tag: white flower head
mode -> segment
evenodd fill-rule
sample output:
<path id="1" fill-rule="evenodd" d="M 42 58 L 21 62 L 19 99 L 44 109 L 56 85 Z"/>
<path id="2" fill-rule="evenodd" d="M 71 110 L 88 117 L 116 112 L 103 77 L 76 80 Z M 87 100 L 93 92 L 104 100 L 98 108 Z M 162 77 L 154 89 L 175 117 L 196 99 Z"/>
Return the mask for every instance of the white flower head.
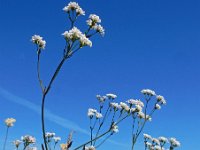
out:
<path id="1" fill-rule="evenodd" d="M 36 140 L 35 137 L 28 135 L 24 135 L 26 136 L 22 136 L 21 139 L 24 143 L 33 144 L 37 141 Z"/>
<path id="2" fill-rule="evenodd" d="M 152 140 L 152 139 L 151 135 L 147 134 L 143 134 L 144 138 L 147 139 Z"/>
<path id="3" fill-rule="evenodd" d="M 55 133 L 51 132 L 46 132 L 45 137 L 48 138 L 53 138 L 55 135 Z"/>
<path id="4" fill-rule="evenodd" d="M 156 95 L 156 93 L 152 90 L 148 89 L 144 89 L 140 92 L 145 95 L 152 96 Z"/>
<path id="5" fill-rule="evenodd" d="M 92 145 L 91 146 L 87 146 L 86 145 L 85 150 L 96 150 L 96 148 Z"/>
<path id="6" fill-rule="evenodd" d="M 158 138 L 159 141 L 163 143 L 167 143 L 168 141 L 169 140 L 165 137 L 162 136 Z"/>
<path id="7" fill-rule="evenodd" d="M 148 142 L 145 143 L 148 149 L 150 149 L 152 146 L 152 144 Z"/>
<path id="8" fill-rule="evenodd" d="M 97 110 L 90 108 L 88 110 L 88 115 L 87 113 L 88 117 L 92 118 L 97 112 Z"/>
<path id="9" fill-rule="evenodd" d="M 115 133 L 118 133 L 119 131 L 118 126 L 114 123 L 112 126 L 111 131 Z"/>
<path id="10" fill-rule="evenodd" d="M 61 137 L 53 137 L 54 142 L 57 143 L 60 141 L 61 141 Z"/>
<path id="11" fill-rule="evenodd" d="M 143 119 L 145 118 L 145 114 L 141 111 L 139 112 L 138 113 L 138 118 Z"/>
<path id="12" fill-rule="evenodd" d="M 7 118 L 5 121 L 5 123 L 7 127 L 11 127 L 15 125 L 14 124 L 16 121 L 16 119 L 12 118 Z"/>
<path id="13" fill-rule="evenodd" d="M 130 108 L 126 103 L 120 102 L 120 104 L 121 108 L 127 112 L 129 112 Z"/>
<path id="14" fill-rule="evenodd" d="M 158 104 L 156 104 L 155 107 L 155 109 L 159 109 L 157 110 L 161 109 L 161 106 Z"/>
<path id="15" fill-rule="evenodd" d="M 107 98 L 106 96 L 96 95 L 97 100 L 100 102 L 104 102 Z"/>
<path id="16" fill-rule="evenodd" d="M 109 98 L 107 99 L 113 99 L 117 98 L 117 95 L 113 94 L 109 93 L 111 94 L 107 94 L 105 95 Z"/>
<path id="17" fill-rule="evenodd" d="M 34 44 L 38 45 L 39 48 L 44 49 L 46 45 L 46 41 L 42 39 L 44 38 L 39 35 L 33 35 L 31 40 Z"/>
<path id="18" fill-rule="evenodd" d="M 160 95 L 157 95 L 156 97 L 158 102 L 160 102 L 162 104 L 166 104 L 166 101 L 164 97 Z"/>
<path id="19" fill-rule="evenodd" d="M 88 40 L 90 39 L 86 37 L 85 34 L 81 34 L 80 39 L 80 47 L 87 46 L 92 47 L 92 41 L 90 40 Z"/>
<path id="20" fill-rule="evenodd" d="M 96 113 L 96 118 L 99 119 L 103 117 L 103 115 L 101 113 L 97 112 Z"/>
<path id="21" fill-rule="evenodd" d="M 136 104 L 135 106 L 135 110 L 138 112 L 141 112 L 142 111 L 142 107 L 140 105 Z"/>
<path id="22" fill-rule="evenodd" d="M 66 40 L 67 41 L 73 41 L 73 42 L 77 40 L 79 40 L 80 44 L 80 47 L 87 46 L 88 46 L 92 47 L 92 42 L 88 39 L 90 38 L 85 37 L 87 36 L 81 32 L 77 27 L 73 27 L 71 30 L 67 31 L 66 31 L 62 34 Z"/>
<path id="23" fill-rule="evenodd" d="M 160 141 L 158 139 L 154 138 L 152 138 L 152 142 L 156 144 L 156 145 L 160 145 Z"/>
<path id="24" fill-rule="evenodd" d="M 110 102 L 110 107 L 111 107 L 116 111 L 122 109 L 121 105 L 120 105 L 117 103 L 112 102 L 111 104 Z"/>
<path id="25" fill-rule="evenodd" d="M 63 8 L 63 12 L 64 11 L 68 13 L 71 11 L 76 11 L 77 15 L 77 16 L 84 15 L 85 15 L 85 11 L 81 8 L 77 2 L 70 2 L 68 5 Z"/>
<path id="26" fill-rule="evenodd" d="M 102 26 L 98 24 L 99 25 L 94 25 L 92 28 L 98 32 L 99 34 L 100 32 L 100 35 L 104 36 L 105 34 L 105 29 L 102 27 L 104 26 Z"/>
<path id="27" fill-rule="evenodd" d="M 170 138 L 169 141 L 172 147 L 180 147 L 181 144 L 180 143 L 177 139 L 176 141 L 176 138 Z"/>
<path id="28" fill-rule="evenodd" d="M 19 140 L 14 140 L 16 141 L 13 141 L 14 146 L 17 148 L 19 147 L 19 145 L 23 142 Z"/>
<path id="29" fill-rule="evenodd" d="M 162 149 L 159 145 L 155 145 L 154 148 L 156 150 L 162 150 Z"/>
<path id="30" fill-rule="evenodd" d="M 136 99 L 131 99 L 127 100 L 127 104 L 128 103 L 132 105 L 138 105 L 142 107 L 144 107 L 144 103 L 140 100 L 136 100 L 138 99 L 134 100 Z"/>
<path id="31" fill-rule="evenodd" d="M 101 20 L 99 16 L 95 14 L 90 14 L 89 18 L 92 22 L 97 23 L 101 23 Z"/>

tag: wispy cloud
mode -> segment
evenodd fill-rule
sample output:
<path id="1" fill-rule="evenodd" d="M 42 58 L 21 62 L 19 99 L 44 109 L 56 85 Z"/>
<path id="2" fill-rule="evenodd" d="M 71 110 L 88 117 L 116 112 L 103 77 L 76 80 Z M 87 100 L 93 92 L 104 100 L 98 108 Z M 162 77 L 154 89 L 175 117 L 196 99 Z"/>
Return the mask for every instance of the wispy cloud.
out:
<path id="1" fill-rule="evenodd" d="M 83 130 L 80 126 L 73 122 L 67 119 L 57 115 L 53 113 L 46 109 L 45 110 L 45 118 L 61 126 L 71 130 L 73 129 L 74 130 L 85 134 L 89 134 L 88 133 L 84 128 Z M 4 89 L 0 87 L 0 95 L 7 100 L 8 100 L 15 103 L 25 107 L 31 110 L 40 115 L 40 106 L 33 103 L 28 100 L 25 99 L 15 95 Z"/>
<path id="2" fill-rule="evenodd" d="M 80 127 L 78 124 L 67 119 L 57 115 L 53 113 L 47 109 L 45 109 L 45 118 L 63 127 L 68 129 L 77 131 L 82 133 L 85 134 L 89 135 L 88 131 Z M 25 99 L 15 95 L 1 87 L 0 88 L 0 96 L 12 102 L 25 107 L 33 111 L 39 115 L 40 115 L 40 106 L 33 103 L 28 100 Z M 112 140 L 107 140 L 111 143 L 115 145 L 121 146 L 123 147 L 127 147 L 127 145 L 122 143 L 117 142 Z"/>

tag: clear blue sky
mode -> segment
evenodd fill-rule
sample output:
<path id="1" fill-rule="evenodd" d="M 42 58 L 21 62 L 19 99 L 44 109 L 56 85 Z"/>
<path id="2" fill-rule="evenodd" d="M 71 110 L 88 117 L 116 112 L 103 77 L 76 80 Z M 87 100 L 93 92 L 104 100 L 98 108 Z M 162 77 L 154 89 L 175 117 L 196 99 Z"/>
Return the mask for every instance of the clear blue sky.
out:
<path id="1" fill-rule="evenodd" d="M 118 95 L 118 101 L 123 101 L 130 98 L 143 98 L 139 91 L 144 88 L 149 88 L 154 90 L 165 97 L 168 103 L 160 112 L 156 113 L 151 123 L 147 125 L 146 132 L 156 137 L 161 135 L 169 137 L 173 136 L 180 140 L 182 145 L 179 149 L 184 150 L 195 150 L 200 148 L 198 140 L 200 129 L 199 109 L 200 103 L 200 77 L 200 1 L 196 0 L 111 0 L 107 1 L 103 0 L 78 0 L 79 3 L 86 12 L 86 16 L 79 18 L 77 26 L 82 29 L 86 27 L 84 21 L 90 13 L 95 13 L 101 16 L 102 24 L 106 29 L 106 34 L 104 38 L 96 37 L 93 40 L 93 47 L 83 49 L 69 60 L 64 66 L 55 82 L 50 93 L 47 98 L 46 107 L 51 113 L 46 120 L 47 126 L 47 130 L 55 132 L 64 139 L 70 131 L 67 126 L 62 126 L 52 121 L 51 117 L 59 118 L 60 117 L 67 119 L 69 125 L 74 126 L 72 122 L 78 125 L 84 130 L 88 130 L 88 120 L 86 114 L 88 107 L 93 107 L 97 106 L 97 102 L 95 98 L 96 94 L 114 93 Z M 41 131 L 40 117 L 38 113 L 38 107 L 41 102 L 41 95 L 36 73 L 36 53 L 35 46 L 31 44 L 30 39 L 33 34 L 39 34 L 43 36 L 47 42 L 47 46 L 42 56 L 42 79 L 47 83 L 61 57 L 65 41 L 61 35 L 70 26 L 66 15 L 61 9 L 70 1 L 46 0 L 0 0 L 0 89 L 0 119 L 2 123 L 0 125 L 0 142 L 2 143 L 5 133 L 5 127 L 2 121 L 8 117 L 13 117 L 17 119 L 15 127 L 11 128 L 9 141 L 22 136 L 20 135 L 29 134 L 34 135 L 40 144 Z M 120 133 L 111 139 L 117 142 L 129 145 L 130 141 L 130 130 L 128 121 L 120 126 Z M 86 134 L 76 132 L 74 139 L 74 146 L 88 139 Z M 108 142 L 100 149 L 112 149 L 118 150 L 129 149 L 109 142 Z M 138 145 L 138 150 L 143 149 L 141 142 Z"/>

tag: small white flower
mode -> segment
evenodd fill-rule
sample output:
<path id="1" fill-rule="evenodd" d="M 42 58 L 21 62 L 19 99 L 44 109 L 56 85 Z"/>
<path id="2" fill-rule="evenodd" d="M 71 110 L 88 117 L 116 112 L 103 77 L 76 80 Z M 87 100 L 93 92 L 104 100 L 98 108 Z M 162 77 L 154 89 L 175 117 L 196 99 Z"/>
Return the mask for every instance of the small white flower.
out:
<path id="1" fill-rule="evenodd" d="M 120 102 L 120 106 L 123 107 L 121 108 L 127 112 L 131 109 L 130 108 L 126 103 Z"/>
<path id="2" fill-rule="evenodd" d="M 55 133 L 50 132 L 46 132 L 45 137 L 47 138 L 51 138 L 55 136 Z"/>
<path id="3" fill-rule="evenodd" d="M 179 147 L 181 145 L 179 141 L 176 140 L 176 138 L 170 138 L 169 140 L 172 147 Z"/>
<path id="4" fill-rule="evenodd" d="M 145 95 L 152 96 L 156 95 L 154 91 L 149 89 L 144 89 L 140 92 Z"/>
<path id="5" fill-rule="evenodd" d="M 7 127 L 11 127 L 15 125 L 14 124 L 16 121 L 16 119 L 12 118 L 7 118 L 5 121 L 5 123 Z"/>
<path id="6" fill-rule="evenodd" d="M 92 117 L 96 114 L 97 110 L 90 108 L 88 110 L 88 115 L 87 113 L 88 117 L 92 118 L 90 117 Z"/>
<path id="7" fill-rule="evenodd" d="M 158 138 L 159 141 L 163 143 L 167 143 L 168 141 L 169 140 L 165 137 L 162 136 Z"/>
<path id="8" fill-rule="evenodd" d="M 145 114 L 144 113 L 140 111 L 139 113 L 138 111 L 138 116 L 140 119 L 144 119 L 145 118 Z"/>
<path id="9" fill-rule="evenodd" d="M 112 132 L 117 133 L 119 132 L 118 126 L 114 124 L 113 123 L 111 130 Z"/>
<path id="10" fill-rule="evenodd" d="M 149 150 L 151 146 L 152 148 L 152 144 L 148 142 L 145 143 L 148 149 L 149 147 Z"/>
<path id="11" fill-rule="evenodd" d="M 96 150 L 96 148 L 92 145 L 91 146 L 87 146 L 86 145 L 85 150 Z"/>
<path id="12" fill-rule="evenodd" d="M 154 146 L 155 150 L 162 150 L 162 148 L 158 145 L 156 145 Z"/>
<path id="13" fill-rule="evenodd" d="M 160 141 L 158 139 L 154 138 L 152 138 L 152 142 L 153 142 L 158 145 L 160 145 Z"/>
<path id="14" fill-rule="evenodd" d="M 96 114 L 96 118 L 99 119 L 103 117 L 103 115 L 101 113 L 97 112 Z"/>
<path id="15" fill-rule="evenodd" d="M 14 142 L 13 140 L 13 143 L 17 149 L 19 146 L 19 145 L 23 142 L 19 140 L 15 140 Z"/>
<path id="16" fill-rule="evenodd" d="M 161 109 L 161 106 L 158 104 L 156 104 L 155 107 L 155 109 L 159 109 L 157 110 Z"/>
<path id="17" fill-rule="evenodd" d="M 107 94 L 105 95 L 109 98 L 107 99 L 113 99 L 117 98 L 117 95 L 113 94 Z"/>
<path id="18" fill-rule="evenodd" d="M 89 41 L 89 38 L 86 37 L 85 34 L 82 34 L 80 37 L 80 44 L 81 46 L 79 47 L 87 46 L 92 47 L 92 43 L 90 39 Z"/>
<path id="19" fill-rule="evenodd" d="M 146 120 L 151 121 L 152 121 L 152 120 L 151 116 L 147 115 L 146 116 Z"/>
<path id="20" fill-rule="evenodd" d="M 135 99 L 137 100 L 133 99 L 129 99 L 128 101 L 127 99 L 127 103 L 131 104 L 132 105 L 138 105 L 142 107 L 144 107 L 144 103 L 142 101 Z"/>
<path id="21" fill-rule="evenodd" d="M 137 112 L 141 112 L 142 111 L 142 107 L 140 105 L 136 104 L 135 107 L 135 108 Z"/>
<path id="22" fill-rule="evenodd" d="M 75 10 L 77 14 L 77 16 L 84 15 L 85 15 L 85 11 L 80 7 L 78 3 L 74 2 L 70 2 L 68 5 L 63 8 L 63 12 L 64 11 L 68 13 L 71 11 L 74 11 Z"/>
<path id="23" fill-rule="evenodd" d="M 85 11 L 83 11 L 83 9 L 79 7 L 79 8 L 76 9 L 76 12 L 78 16 L 81 15 L 85 15 Z"/>
<path id="24" fill-rule="evenodd" d="M 73 27 L 71 30 L 67 31 L 66 31 L 62 34 L 66 40 L 67 41 L 73 41 L 73 42 L 77 40 L 79 40 L 80 44 L 80 47 L 86 46 L 90 46 L 91 48 L 92 44 L 93 43 L 89 40 L 90 39 L 86 37 L 86 35 L 81 32 L 77 27 Z"/>
<path id="25" fill-rule="evenodd" d="M 151 135 L 145 134 L 143 134 L 144 138 L 147 139 L 151 140 L 152 139 Z"/>
<path id="26" fill-rule="evenodd" d="M 99 102 L 104 102 L 105 101 L 107 97 L 106 96 L 96 95 L 97 100 L 99 100 Z"/>
<path id="27" fill-rule="evenodd" d="M 46 45 L 46 41 L 42 39 L 44 38 L 38 35 L 33 35 L 31 41 L 35 44 L 39 46 L 39 48 L 40 48 L 44 49 Z"/>
<path id="28" fill-rule="evenodd" d="M 110 102 L 110 106 L 113 108 L 114 108 L 115 111 L 122 109 L 122 107 L 117 103 L 112 102 L 111 104 Z"/>
<path id="29" fill-rule="evenodd" d="M 61 139 L 60 137 L 59 137 L 53 137 L 54 142 L 57 143 L 62 140 Z"/>
<path id="30" fill-rule="evenodd" d="M 166 101 L 164 97 L 160 95 L 157 95 L 156 97 L 158 102 L 161 102 L 161 104 L 166 104 Z"/>
<path id="31" fill-rule="evenodd" d="M 99 25 L 93 25 L 95 26 L 91 27 L 103 36 L 105 35 L 105 28 L 104 30 L 103 26 Z"/>
<path id="32" fill-rule="evenodd" d="M 89 18 L 92 22 L 97 23 L 101 23 L 101 20 L 99 16 L 94 14 L 90 14 Z"/>
<path id="33" fill-rule="evenodd" d="M 28 135 L 24 135 L 26 136 L 22 136 L 21 139 L 24 143 L 33 144 L 37 141 L 36 140 L 33 136 Z"/>

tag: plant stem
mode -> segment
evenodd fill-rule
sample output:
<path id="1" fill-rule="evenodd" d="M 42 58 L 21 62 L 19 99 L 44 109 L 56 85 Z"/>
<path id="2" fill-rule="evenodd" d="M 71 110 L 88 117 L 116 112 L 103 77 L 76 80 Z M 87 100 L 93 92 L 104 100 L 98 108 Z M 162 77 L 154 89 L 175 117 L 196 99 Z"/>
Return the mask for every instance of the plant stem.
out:
<path id="1" fill-rule="evenodd" d="M 8 131 L 9 127 L 7 127 L 6 131 L 5 142 L 4 140 L 3 150 L 5 150 L 7 141 L 8 133 Z"/>
<path id="2" fill-rule="evenodd" d="M 96 137 L 93 139 L 87 142 L 86 142 L 83 144 L 74 149 L 75 150 L 77 150 L 81 148 L 82 147 L 83 147 L 88 144 L 92 142 L 97 140 L 98 139 L 102 137 L 111 131 L 111 129 L 109 129 L 109 130 L 105 132 L 97 137 Z"/>

